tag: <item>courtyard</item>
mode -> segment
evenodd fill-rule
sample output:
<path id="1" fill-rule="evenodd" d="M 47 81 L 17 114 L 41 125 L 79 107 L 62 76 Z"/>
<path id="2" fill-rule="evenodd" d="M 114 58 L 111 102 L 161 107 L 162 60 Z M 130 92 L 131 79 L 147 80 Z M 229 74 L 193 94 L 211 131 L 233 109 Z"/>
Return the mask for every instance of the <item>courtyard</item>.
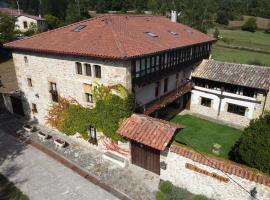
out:
<path id="1" fill-rule="evenodd" d="M 213 145 L 217 143 L 221 145 L 220 157 L 227 159 L 232 148 L 239 139 L 242 133 L 242 131 L 228 126 L 219 124 L 199 118 L 194 116 L 189 115 L 185 115 L 181 116 L 179 115 L 174 117 L 171 121 L 177 123 L 182 124 L 187 127 L 177 134 L 174 141 L 174 144 L 182 145 L 186 145 L 194 149 L 194 150 L 209 154 L 213 154 L 212 149 Z"/>

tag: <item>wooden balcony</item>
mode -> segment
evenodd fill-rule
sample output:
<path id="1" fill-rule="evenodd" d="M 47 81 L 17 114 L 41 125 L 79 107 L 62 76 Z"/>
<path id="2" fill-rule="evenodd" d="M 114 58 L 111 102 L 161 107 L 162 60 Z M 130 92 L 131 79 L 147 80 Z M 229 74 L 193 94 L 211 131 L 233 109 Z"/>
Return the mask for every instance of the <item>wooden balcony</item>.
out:
<path id="1" fill-rule="evenodd" d="M 162 96 L 155 100 L 147 104 L 143 107 L 143 114 L 148 115 L 149 115 L 158 110 L 164 107 L 173 102 L 180 97 L 187 93 L 191 91 L 193 87 L 191 79 L 185 83 L 181 85 L 175 90 L 163 96 Z"/>

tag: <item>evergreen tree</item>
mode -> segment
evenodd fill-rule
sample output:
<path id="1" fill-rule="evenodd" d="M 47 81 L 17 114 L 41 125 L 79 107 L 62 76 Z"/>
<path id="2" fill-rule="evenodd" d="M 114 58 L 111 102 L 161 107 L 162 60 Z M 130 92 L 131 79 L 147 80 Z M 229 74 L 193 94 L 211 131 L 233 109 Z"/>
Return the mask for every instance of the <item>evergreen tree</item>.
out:
<path id="1" fill-rule="evenodd" d="M 14 30 L 15 26 L 15 18 L 7 16 L 8 15 L 2 14 L 0 12 L 0 44 L 2 44 L 8 42 L 9 42 L 15 39 L 15 34 Z"/>

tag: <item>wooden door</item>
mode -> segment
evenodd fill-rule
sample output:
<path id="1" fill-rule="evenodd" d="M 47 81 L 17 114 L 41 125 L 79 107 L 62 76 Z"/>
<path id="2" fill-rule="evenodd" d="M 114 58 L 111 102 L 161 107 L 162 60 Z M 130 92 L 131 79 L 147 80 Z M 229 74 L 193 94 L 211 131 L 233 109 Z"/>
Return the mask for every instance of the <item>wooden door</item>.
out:
<path id="1" fill-rule="evenodd" d="M 13 113 L 14 113 L 24 116 L 24 112 L 22 102 L 22 100 L 16 97 L 12 97 L 11 95 L 10 99 L 11 98 L 12 107 L 13 109 Z"/>
<path id="2" fill-rule="evenodd" d="M 160 151 L 146 146 L 142 144 L 132 141 L 131 144 L 131 159 L 132 163 L 145 169 L 153 172 L 157 174 L 160 174 Z"/>

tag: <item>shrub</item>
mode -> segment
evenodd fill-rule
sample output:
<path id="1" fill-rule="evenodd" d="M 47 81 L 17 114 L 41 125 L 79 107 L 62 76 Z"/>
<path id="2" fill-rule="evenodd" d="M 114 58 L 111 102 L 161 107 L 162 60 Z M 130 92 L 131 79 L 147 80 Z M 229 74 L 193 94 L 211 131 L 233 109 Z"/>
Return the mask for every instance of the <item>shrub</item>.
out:
<path id="1" fill-rule="evenodd" d="M 174 187 L 172 183 L 168 181 L 162 181 L 160 184 L 159 188 L 161 192 L 165 193 L 166 194 L 170 194 L 173 190 Z"/>
<path id="2" fill-rule="evenodd" d="M 247 64 L 253 65 L 264 66 L 264 62 L 263 64 L 260 60 L 252 60 L 247 62 L 249 63 Z"/>
<path id="3" fill-rule="evenodd" d="M 267 28 L 266 28 L 264 32 L 268 34 L 270 34 L 270 23 Z"/>
<path id="4" fill-rule="evenodd" d="M 270 143 L 270 114 L 268 113 L 258 119 L 252 120 L 249 126 L 244 131 L 239 141 L 237 146 L 232 150 L 233 158 L 236 160 L 267 173 L 270 173 L 270 147 L 269 149 Z"/>
<path id="5" fill-rule="evenodd" d="M 166 195 L 160 191 L 159 190 L 156 194 L 156 200 L 167 200 Z"/>
<path id="6" fill-rule="evenodd" d="M 220 33 L 218 29 L 219 28 L 215 28 L 214 34 L 213 34 L 216 39 L 219 39 L 219 35 Z"/>
<path id="7" fill-rule="evenodd" d="M 190 194 L 190 192 L 189 192 L 185 189 L 177 187 L 174 187 L 172 192 L 170 196 L 170 199 L 175 200 L 184 200 L 188 199 L 188 198 Z"/>
<path id="8" fill-rule="evenodd" d="M 257 28 L 256 18 L 252 17 L 250 18 L 246 21 L 242 27 L 243 32 L 244 31 L 254 32 L 258 29 Z"/>
<path id="9" fill-rule="evenodd" d="M 197 195 L 193 196 L 192 200 L 208 200 L 208 198 L 202 195 Z"/>

